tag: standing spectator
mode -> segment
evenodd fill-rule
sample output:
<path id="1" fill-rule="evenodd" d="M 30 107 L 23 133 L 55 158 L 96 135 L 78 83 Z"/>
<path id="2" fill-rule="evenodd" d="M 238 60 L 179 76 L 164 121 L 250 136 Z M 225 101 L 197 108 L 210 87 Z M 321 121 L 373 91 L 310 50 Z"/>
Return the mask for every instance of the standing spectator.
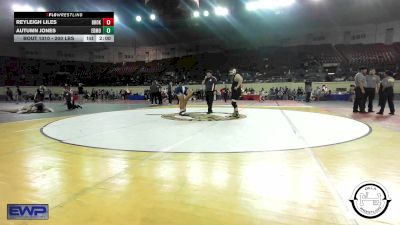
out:
<path id="1" fill-rule="evenodd" d="M 172 93 L 173 84 L 171 80 L 168 85 L 167 90 L 168 100 L 169 104 L 172 104 L 172 96 L 173 98 Z"/>
<path id="2" fill-rule="evenodd" d="M 378 106 L 381 107 L 382 105 L 383 98 L 383 94 L 382 89 L 383 89 L 382 84 L 382 82 L 380 82 L 378 92 Z"/>
<path id="3" fill-rule="evenodd" d="M 389 71 L 386 71 L 384 76 L 385 76 L 383 80 L 382 81 L 382 93 L 383 99 L 381 103 L 381 108 L 379 112 L 376 114 L 383 114 L 386 104 L 387 101 L 390 109 L 390 115 L 394 115 L 395 114 L 395 110 L 393 101 L 394 97 L 394 93 L 393 88 L 394 90 L 394 85 L 395 81 L 393 77 L 393 73 Z"/>
<path id="4" fill-rule="evenodd" d="M 263 87 L 259 93 L 259 102 L 264 102 L 265 100 L 265 91 Z"/>
<path id="5" fill-rule="evenodd" d="M 375 69 L 371 69 L 368 75 L 365 76 L 366 81 L 365 94 L 365 100 L 369 99 L 368 100 L 368 112 L 374 112 L 373 109 L 373 101 L 375 97 L 375 94 L 378 93 L 379 88 L 380 78 L 376 75 L 376 71 Z"/>
<path id="6" fill-rule="evenodd" d="M 310 102 L 311 95 L 312 89 L 312 82 L 307 82 L 306 80 L 305 84 L 306 100 L 306 102 Z"/>
<path id="7" fill-rule="evenodd" d="M 78 96 L 79 96 L 78 100 L 81 104 L 83 102 L 84 98 L 85 91 L 84 90 L 83 85 L 84 84 L 80 83 L 78 85 Z"/>
<path id="8" fill-rule="evenodd" d="M 22 91 L 21 91 L 19 86 L 17 86 L 17 91 L 16 100 L 18 104 L 22 99 Z"/>
<path id="9" fill-rule="evenodd" d="M 162 105 L 163 101 L 162 94 L 162 87 L 158 82 L 157 80 L 156 83 L 157 89 L 157 93 L 156 95 L 158 100 L 158 104 L 161 105 Z"/>
<path id="10" fill-rule="evenodd" d="M 315 89 L 313 94 L 314 98 L 315 101 L 319 101 L 321 96 L 321 90 L 319 86 L 318 85 L 316 89 Z"/>
<path id="11" fill-rule="evenodd" d="M 123 89 L 121 89 L 119 93 L 122 100 L 126 100 L 126 91 Z"/>
<path id="12" fill-rule="evenodd" d="M 155 81 L 153 81 L 150 87 L 150 93 L 151 105 L 157 104 L 156 103 L 157 87 L 157 86 Z"/>
<path id="13" fill-rule="evenodd" d="M 69 86 L 67 84 L 64 89 L 64 91 L 63 95 L 66 102 L 67 108 L 69 110 L 73 109 L 72 103 L 73 99 L 72 92 Z"/>
<path id="14" fill-rule="evenodd" d="M 43 85 L 42 84 L 39 88 L 40 92 L 40 96 L 42 102 L 43 101 L 45 100 L 45 96 L 47 89 L 47 87 Z"/>
<path id="15" fill-rule="evenodd" d="M 75 105 L 73 106 L 77 105 L 78 100 L 79 96 L 78 98 L 78 93 L 76 91 L 72 91 L 71 89 L 72 99 L 72 105 Z"/>
<path id="16" fill-rule="evenodd" d="M 365 97 L 364 99 L 366 82 L 365 76 L 367 72 L 367 68 L 363 67 L 361 67 L 359 71 L 355 76 L 355 99 L 353 107 L 353 112 L 355 113 L 359 112 L 362 113 L 366 113 L 365 108 Z"/>
<path id="17" fill-rule="evenodd" d="M 53 97 L 52 94 L 53 96 L 51 89 L 48 88 L 47 90 L 49 99 L 49 101 L 52 101 Z"/>
<path id="18" fill-rule="evenodd" d="M 9 88 L 11 87 L 7 87 L 6 93 L 7 99 L 7 101 L 13 101 L 14 100 L 13 97 L 13 93 L 11 89 Z"/>
<path id="19" fill-rule="evenodd" d="M 227 101 L 228 95 L 228 91 L 229 91 L 225 82 L 223 82 L 224 86 L 223 90 L 222 88 L 221 90 L 221 94 L 222 93 L 225 104 Z"/>
<path id="20" fill-rule="evenodd" d="M 354 85 L 350 85 L 350 89 L 349 92 L 351 96 L 350 97 L 350 101 L 353 102 L 355 101 L 355 86 Z"/>
<path id="21" fill-rule="evenodd" d="M 322 85 L 322 94 L 324 95 L 328 93 L 328 91 L 329 91 L 327 86 L 326 85 Z"/>
<path id="22" fill-rule="evenodd" d="M 90 96 L 92 100 L 92 102 L 95 102 L 96 94 L 96 92 L 94 88 L 93 87 L 90 95 Z"/>
<path id="23" fill-rule="evenodd" d="M 126 90 L 125 95 L 125 99 L 128 100 L 130 95 L 132 94 L 131 90 L 128 88 L 128 84 Z"/>
<path id="24" fill-rule="evenodd" d="M 36 91 L 34 95 L 34 102 L 37 103 L 35 102 L 40 102 L 41 98 L 40 97 L 40 92 L 39 88 L 37 89 L 36 90 Z"/>
<path id="25" fill-rule="evenodd" d="M 36 93 L 34 97 L 34 101 L 37 102 L 42 102 L 44 101 L 45 93 L 45 89 L 43 85 L 41 85 L 36 91 Z"/>

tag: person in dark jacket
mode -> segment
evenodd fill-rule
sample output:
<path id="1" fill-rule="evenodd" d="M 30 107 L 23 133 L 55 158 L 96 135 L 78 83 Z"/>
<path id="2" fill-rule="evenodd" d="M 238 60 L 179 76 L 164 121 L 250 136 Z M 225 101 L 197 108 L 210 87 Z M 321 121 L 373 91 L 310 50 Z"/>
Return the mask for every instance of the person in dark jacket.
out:
<path id="1" fill-rule="evenodd" d="M 213 103 L 214 99 L 215 87 L 216 87 L 217 79 L 212 75 L 212 71 L 211 70 L 207 70 L 206 75 L 202 83 L 204 86 L 205 84 L 205 91 L 206 99 L 208 107 L 208 111 L 207 114 L 209 114 L 213 113 L 212 108 Z"/>
<path id="2" fill-rule="evenodd" d="M 161 105 L 162 105 L 163 101 L 162 94 L 162 87 L 158 82 L 157 80 L 156 82 L 157 88 L 156 97 L 158 100 L 158 104 Z"/>
<path id="3" fill-rule="evenodd" d="M 172 95 L 173 83 L 171 82 L 169 82 L 169 84 L 167 88 L 168 100 L 169 104 L 172 104 L 173 94 Z"/>
<path id="4" fill-rule="evenodd" d="M 158 89 L 157 85 L 155 81 L 153 81 L 150 87 L 150 93 L 151 105 L 157 104 L 157 95 Z"/>

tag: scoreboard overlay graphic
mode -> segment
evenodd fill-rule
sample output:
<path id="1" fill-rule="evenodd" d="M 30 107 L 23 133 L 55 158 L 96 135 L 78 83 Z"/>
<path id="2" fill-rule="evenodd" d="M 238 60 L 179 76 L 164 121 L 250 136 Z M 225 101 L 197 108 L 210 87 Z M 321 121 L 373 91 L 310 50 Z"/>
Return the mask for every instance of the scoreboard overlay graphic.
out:
<path id="1" fill-rule="evenodd" d="M 114 42 L 114 12 L 14 12 L 14 42 Z"/>

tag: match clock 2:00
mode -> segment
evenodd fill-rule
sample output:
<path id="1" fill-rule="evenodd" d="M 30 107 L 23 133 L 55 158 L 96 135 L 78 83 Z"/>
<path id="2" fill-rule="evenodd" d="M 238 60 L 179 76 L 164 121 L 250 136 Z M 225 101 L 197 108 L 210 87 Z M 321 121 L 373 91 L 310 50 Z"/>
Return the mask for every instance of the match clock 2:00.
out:
<path id="1" fill-rule="evenodd" d="M 112 37 L 110 36 L 99 36 L 99 40 L 102 41 L 108 41 L 112 40 Z"/>

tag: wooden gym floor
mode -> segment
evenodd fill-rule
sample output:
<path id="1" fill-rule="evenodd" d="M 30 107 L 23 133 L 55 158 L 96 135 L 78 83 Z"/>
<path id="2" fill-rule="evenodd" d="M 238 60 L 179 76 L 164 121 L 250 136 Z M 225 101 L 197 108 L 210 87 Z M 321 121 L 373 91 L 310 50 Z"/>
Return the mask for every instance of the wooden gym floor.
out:
<path id="1" fill-rule="evenodd" d="M 236 153 L 182 153 L 115 151 L 64 144 L 43 135 L 40 130 L 46 124 L 68 117 L 106 111 L 125 110 L 147 107 L 147 104 L 85 104 L 83 111 L 65 112 L 60 104 L 49 104 L 57 110 L 54 114 L 24 115 L 0 113 L 0 224 L 109 225 L 208 225 L 309 224 L 400 224 L 400 116 L 352 115 L 350 103 L 336 102 L 314 103 L 310 105 L 283 101 L 279 102 L 254 103 L 249 107 L 293 110 L 335 115 L 351 118 L 367 124 L 373 129 L 369 135 L 353 141 L 335 145 L 297 150 Z M 363 181 L 377 181 L 385 186 L 392 200 L 386 213 L 374 220 L 365 219 L 355 214 L 348 200 L 355 187 Z M 32 203 L 50 204 L 49 221 L 14 221 L 6 219 L 6 205 L 15 203 L 26 204 Z M 321 123 L 321 131 L 330 128 Z"/>

